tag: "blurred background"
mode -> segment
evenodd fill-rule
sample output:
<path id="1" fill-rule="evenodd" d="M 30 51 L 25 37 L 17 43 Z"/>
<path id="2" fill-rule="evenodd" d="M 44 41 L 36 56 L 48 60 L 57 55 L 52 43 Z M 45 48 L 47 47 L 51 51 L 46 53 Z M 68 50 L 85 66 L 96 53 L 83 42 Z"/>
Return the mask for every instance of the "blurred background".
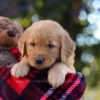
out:
<path id="1" fill-rule="evenodd" d="M 100 0 L 0 0 L 0 16 L 6 16 L 12 19 L 16 20 L 22 24 L 25 30 L 29 25 L 30 25 L 36 21 L 43 19 L 52 19 L 59 22 L 69 33 L 72 38 L 76 43 L 77 47 L 75 60 L 76 60 L 75 64 L 77 71 L 81 71 L 86 76 L 87 80 L 87 87 L 84 100 L 100 100 Z"/>

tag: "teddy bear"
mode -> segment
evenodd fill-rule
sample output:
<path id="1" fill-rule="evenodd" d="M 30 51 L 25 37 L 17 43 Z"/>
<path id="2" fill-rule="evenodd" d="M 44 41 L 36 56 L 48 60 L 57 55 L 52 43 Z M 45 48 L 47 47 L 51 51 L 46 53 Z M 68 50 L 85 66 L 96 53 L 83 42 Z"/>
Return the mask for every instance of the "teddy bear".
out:
<path id="1" fill-rule="evenodd" d="M 19 54 L 16 58 L 15 54 L 16 56 L 16 52 L 18 52 L 17 45 L 18 40 L 21 35 L 23 31 L 23 27 L 17 22 L 10 19 L 6 17 L 0 16 L 0 67 L 4 67 L 6 66 L 11 67 L 13 64 L 18 62 L 18 58 L 17 57 L 21 55 Z"/>

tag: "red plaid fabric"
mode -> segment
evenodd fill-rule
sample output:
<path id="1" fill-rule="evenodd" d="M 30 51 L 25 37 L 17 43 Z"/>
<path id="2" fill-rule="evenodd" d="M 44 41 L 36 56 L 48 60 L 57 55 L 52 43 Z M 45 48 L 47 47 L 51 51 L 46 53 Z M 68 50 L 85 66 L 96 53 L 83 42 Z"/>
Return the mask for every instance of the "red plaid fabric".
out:
<path id="1" fill-rule="evenodd" d="M 14 66 L 12 65 L 16 63 L 20 60 L 20 54 L 18 48 L 9 48 L 1 46 L 0 47 L 0 67 L 5 67 L 5 66 L 10 67 Z"/>
<path id="2" fill-rule="evenodd" d="M 47 70 L 40 70 L 32 69 L 28 75 L 26 77 L 22 78 L 16 78 L 12 76 L 11 76 L 10 72 L 10 68 L 4 67 L 2 68 L 0 68 L 0 100 L 79 100 L 82 96 L 86 87 L 86 81 L 84 76 L 80 73 L 73 74 L 69 74 L 66 76 L 66 80 L 64 84 L 58 88 L 56 89 L 52 88 L 47 81 Z"/>
<path id="3" fill-rule="evenodd" d="M 11 54 L 14 55 L 14 58 L 15 56 L 18 61 L 19 63 L 20 59 L 20 53 L 18 48 L 12 48 L 10 51 Z"/>
<path id="4" fill-rule="evenodd" d="M 26 77 L 22 78 L 16 78 L 12 76 L 11 77 L 10 68 L 6 67 L 2 67 L 1 69 L 0 67 L 0 100 L 79 100 L 82 96 L 84 93 L 86 86 L 86 80 L 84 76 L 80 73 L 78 72 L 75 74 L 71 74 L 71 73 L 66 75 L 66 80 L 64 84 L 58 88 L 56 89 L 52 88 L 49 84 L 47 80 L 48 69 L 41 70 L 33 69 L 32 69 Z M 18 49 L 14 48 L 16 49 L 12 49 L 10 52 L 17 57 L 18 60 L 20 60 L 19 53 Z"/>

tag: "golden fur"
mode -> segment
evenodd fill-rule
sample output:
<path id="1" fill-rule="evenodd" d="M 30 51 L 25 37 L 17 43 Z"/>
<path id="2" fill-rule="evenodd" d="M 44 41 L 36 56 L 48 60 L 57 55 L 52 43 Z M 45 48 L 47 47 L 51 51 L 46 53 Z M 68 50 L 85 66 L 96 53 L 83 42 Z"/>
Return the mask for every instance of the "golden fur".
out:
<path id="1" fill-rule="evenodd" d="M 57 87 L 64 83 L 66 73 L 71 72 L 75 72 L 74 65 L 74 58 L 75 44 L 71 38 L 70 37 L 67 31 L 64 30 L 61 25 L 60 26 L 57 22 L 50 20 L 42 20 L 44 21 L 39 21 L 30 26 L 22 35 L 20 39 L 19 38 L 18 46 L 21 53 L 21 59 L 21 64 L 17 64 L 12 68 L 12 75 L 17 76 L 15 77 L 25 76 L 28 72 L 29 70 L 27 66 L 29 65 L 27 65 L 23 68 L 25 69 L 26 66 L 27 71 L 26 69 L 26 71 L 19 70 L 21 69 L 22 66 L 21 65 L 22 63 L 26 63 L 38 69 L 42 69 L 45 68 L 50 67 L 50 71 L 48 73 L 48 80 L 50 84 L 54 87 Z M 43 64 L 40 65 L 36 64 L 36 59 L 39 55 L 45 59 Z M 21 66 L 19 68 L 18 66 Z"/>

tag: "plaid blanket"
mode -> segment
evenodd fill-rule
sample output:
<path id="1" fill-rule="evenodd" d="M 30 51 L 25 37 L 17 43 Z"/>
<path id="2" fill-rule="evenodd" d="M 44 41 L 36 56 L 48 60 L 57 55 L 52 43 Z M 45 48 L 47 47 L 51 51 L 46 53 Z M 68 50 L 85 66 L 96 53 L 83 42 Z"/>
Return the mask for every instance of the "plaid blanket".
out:
<path id="1" fill-rule="evenodd" d="M 0 67 L 6 67 L 4 66 L 13 67 L 11 66 L 18 62 L 20 57 L 20 52 L 19 54 L 18 48 L 11 48 L 0 46 Z"/>
<path id="2" fill-rule="evenodd" d="M 85 90 L 86 86 L 86 80 L 84 76 L 81 73 L 77 72 L 76 74 L 72 74 L 70 73 L 66 75 L 66 80 L 64 84 L 56 89 L 52 88 L 49 84 L 47 80 L 48 69 L 40 70 L 35 69 L 33 68 L 26 77 L 22 78 L 16 78 L 12 76 L 11 77 L 10 68 L 6 67 L 2 67 L 1 69 L 0 67 L 0 100 L 79 100 L 82 96 Z M 14 56 L 15 55 L 19 52 L 13 52 Z"/>

